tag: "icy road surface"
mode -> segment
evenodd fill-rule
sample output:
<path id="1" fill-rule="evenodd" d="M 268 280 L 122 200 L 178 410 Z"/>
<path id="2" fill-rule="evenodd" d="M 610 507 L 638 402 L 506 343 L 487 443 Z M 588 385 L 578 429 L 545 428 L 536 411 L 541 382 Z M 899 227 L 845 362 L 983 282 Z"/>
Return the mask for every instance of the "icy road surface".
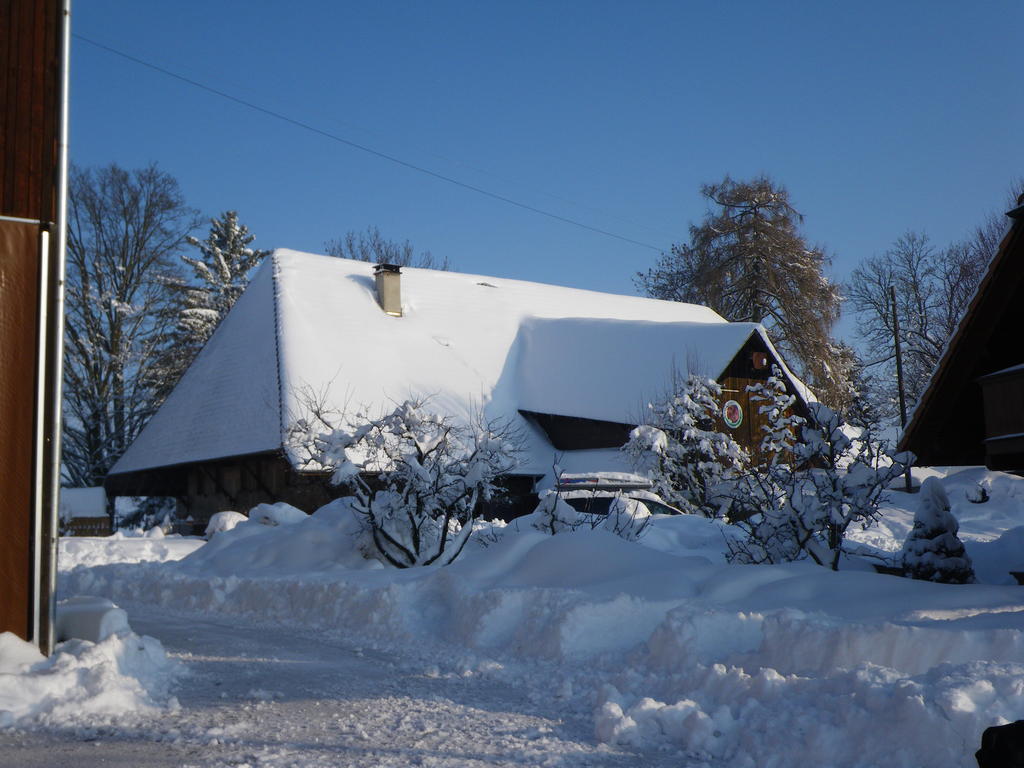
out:
<path id="1" fill-rule="evenodd" d="M 432 666 L 276 628 L 238 626 L 194 616 L 167 616 L 133 607 L 130 620 L 136 632 L 156 637 L 189 671 L 176 692 L 181 709 L 113 727 L 48 730 L 0 730 L 0 766 L 7 768 L 115 766 L 119 768 L 159 767 L 192 768 L 287 768 L 361 766 L 683 766 L 685 762 L 677 752 L 639 754 L 595 743 L 590 711 L 567 711 L 554 691 L 513 686 L 489 676 L 441 674 Z"/>

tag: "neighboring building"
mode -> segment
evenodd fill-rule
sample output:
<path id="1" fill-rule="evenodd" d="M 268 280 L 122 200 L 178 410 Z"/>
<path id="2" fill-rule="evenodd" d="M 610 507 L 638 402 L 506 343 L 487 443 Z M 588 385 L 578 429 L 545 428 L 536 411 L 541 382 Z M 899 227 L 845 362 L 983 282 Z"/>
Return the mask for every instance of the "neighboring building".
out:
<path id="1" fill-rule="evenodd" d="M 107 498 L 103 487 L 86 487 L 82 488 L 62 488 L 60 493 L 59 516 L 62 535 L 77 536 L 109 536 L 112 532 L 111 520 L 107 507 Z"/>
<path id="2" fill-rule="evenodd" d="M 1023 195 L 1018 207 L 1008 213 L 1011 225 L 978 288 L 909 422 L 898 449 L 914 451 L 919 465 L 986 465 L 991 469 L 1024 471 L 1024 348 L 1020 336 L 1024 323 L 1024 199 Z"/>
<path id="3" fill-rule="evenodd" d="M 650 402 L 669 390 L 673 376 L 695 372 L 720 380 L 734 405 L 730 427 L 739 441 L 751 446 L 760 440 L 760 416 L 749 405 L 745 385 L 768 377 L 773 361 L 786 370 L 760 324 L 729 323 L 706 307 L 511 280 L 424 269 L 404 269 L 282 250 L 266 261 L 159 411 L 113 468 L 105 484 L 109 495 L 160 495 L 177 497 L 179 517 L 191 516 L 202 526 L 213 512 L 229 509 L 244 511 L 260 501 L 287 501 L 309 512 L 341 493 L 320 474 L 300 471 L 287 449 L 288 428 L 308 411 L 309 398 L 322 398 L 330 409 L 349 412 L 361 405 L 375 415 L 410 397 L 428 397 L 433 409 L 464 420 L 476 414 L 509 420 L 524 436 L 524 465 L 505 481 L 517 502 L 500 512 L 507 516 L 530 510 L 535 490 L 553 485 L 552 468 L 557 455 L 564 471 L 627 470 L 620 448 Z M 806 390 L 786 371 L 793 390 L 804 404 Z"/>
<path id="4" fill-rule="evenodd" d="M 37 0 L 0 3 L 0 271 L 0 423 L 4 426 L 0 447 L 0 530 L 0 633 L 10 631 L 50 654 L 53 644 L 52 625 L 56 571 L 57 499 L 60 471 L 60 415 L 62 299 L 65 217 L 69 16 L 68 0 Z"/>

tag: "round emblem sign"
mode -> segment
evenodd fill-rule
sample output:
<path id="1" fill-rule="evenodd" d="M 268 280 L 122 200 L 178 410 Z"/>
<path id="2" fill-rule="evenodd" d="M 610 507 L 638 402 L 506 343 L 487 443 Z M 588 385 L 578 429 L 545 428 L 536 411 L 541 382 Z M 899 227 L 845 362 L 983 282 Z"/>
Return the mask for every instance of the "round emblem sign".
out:
<path id="1" fill-rule="evenodd" d="M 732 429 L 736 429 L 742 424 L 743 418 L 743 411 L 741 406 L 736 400 L 728 400 L 722 407 L 722 416 L 727 426 Z"/>

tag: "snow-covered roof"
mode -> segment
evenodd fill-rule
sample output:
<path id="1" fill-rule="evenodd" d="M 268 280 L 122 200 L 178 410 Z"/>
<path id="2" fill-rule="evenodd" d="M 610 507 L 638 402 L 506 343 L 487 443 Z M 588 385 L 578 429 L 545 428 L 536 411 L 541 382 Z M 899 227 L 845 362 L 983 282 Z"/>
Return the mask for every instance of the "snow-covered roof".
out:
<path id="1" fill-rule="evenodd" d="M 514 280 L 408 267 L 401 274 L 403 317 L 388 316 L 378 306 L 373 274 L 374 264 L 278 249 L 259 269 L 248 287 L 156 415 L 112 470 L 112 474 L 279 449 L 288 426 L 305 412 L 304 392 L 327 393 L 328 405 L 339 411 L 364 406 L 374 412 L 410 397 L 428 397 L 436 409 L 460 418 L 481 410 L 486 416 L 519 419 L 519 409 L 620 422 L 633 422 L 646 402 L 666 390 L 674 370 L 684 375 L 691 369 L 717 377 L 751 334 L 764 332 L 754 324 L 731 324 L 707 307 Z M 529 444 L 544 453 L 534 462 L 543 470 L 551 467 L 551 448 L 536 429 L 522 422 Z"/>

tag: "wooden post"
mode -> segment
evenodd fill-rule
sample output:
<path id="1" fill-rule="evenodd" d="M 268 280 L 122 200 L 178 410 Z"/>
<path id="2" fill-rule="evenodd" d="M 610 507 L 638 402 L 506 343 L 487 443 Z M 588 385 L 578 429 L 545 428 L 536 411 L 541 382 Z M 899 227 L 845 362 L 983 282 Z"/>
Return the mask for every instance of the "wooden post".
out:
<path id="1" fill-rule="evenodd" d="M 893 319 L 895 352 L 897 372 L 898 395 L 900 408 L 901 428 L 905 430 L 907 422 L 907 416 L 903 374 L 900 338 L 895 286 L 890 285 L 890 298 L 892 315 Z M 912 492 L 911 468 L 907 466 L 905 474 L 905 489 L 908 494 Z"/>

